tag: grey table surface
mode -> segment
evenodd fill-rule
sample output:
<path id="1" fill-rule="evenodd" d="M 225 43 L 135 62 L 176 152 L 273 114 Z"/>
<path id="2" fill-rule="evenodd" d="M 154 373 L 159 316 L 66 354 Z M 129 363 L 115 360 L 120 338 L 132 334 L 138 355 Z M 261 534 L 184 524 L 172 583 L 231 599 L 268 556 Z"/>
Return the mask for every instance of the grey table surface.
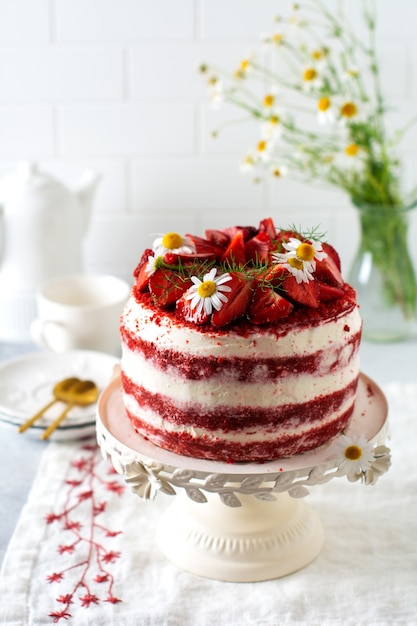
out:
<path id="1" fill-rule="evenodd" d="M 0 561 L 2 561 L 22 509 L 26 501 L 43 452 L 48 443 L 29 438 L 18 434 L 15 430 L 4 426 L 0 426 Z M 361 370 L 381 386 L 390 382 L 417 383 L 417 338 L 406 342 L 387 344 L 374 344 L 363 341 L 361 347 Z M 0 342 L 0 362 L 35 351 L 35 347 L 31 345 L 8 344 Z"/>

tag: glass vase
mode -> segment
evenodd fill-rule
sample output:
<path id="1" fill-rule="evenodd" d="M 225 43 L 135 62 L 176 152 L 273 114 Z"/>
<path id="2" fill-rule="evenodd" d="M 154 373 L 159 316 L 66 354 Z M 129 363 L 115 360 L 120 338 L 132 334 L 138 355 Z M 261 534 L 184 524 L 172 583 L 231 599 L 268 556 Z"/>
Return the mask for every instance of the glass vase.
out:
<path id="1" fill-rule="evenodd" d="M 416 333 L 416 318 L 417 286 L 415 273 L 408 243 L 408 224 L 410 211 L 417 206 L 417 201 L 408 207 L 399 207 L 362 204 L 355 201 L 353 203 L 357 210 L 361 229 L 359 247 L 348 277 L 349 282 L 357 291 L 363 325 L 363 337 L 369 341 L 384 342 L 404 340 Z"/>

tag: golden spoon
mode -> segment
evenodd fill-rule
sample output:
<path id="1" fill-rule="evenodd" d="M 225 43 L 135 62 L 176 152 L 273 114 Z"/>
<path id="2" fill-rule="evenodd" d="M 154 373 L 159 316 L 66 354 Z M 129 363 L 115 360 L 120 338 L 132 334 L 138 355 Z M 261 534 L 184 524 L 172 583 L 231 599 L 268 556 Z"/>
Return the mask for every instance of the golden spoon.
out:
<path id="1" fill-rule="evenodd" d="M 79 381 L 73 385 L 70 386 L 66 392 L 67 399 L 65 400 L 69 403 L 65 410 L 61 413 L 41 435 L 41 439 L 45 440 L 49 437 L 64 419 L 74 405 L 82 406 L 86 406 L 93 403 L 97 400 L 99 394 L 99 390 L 96 384 L 91 381 L 88 380 L 84 381 Z"/>
<path id="2" fill-rule="evenodd" d="M 58 401 L 68 402 L 68 391 L 76 384 L 80 382 L 80 379 L 73 377 L 62 380 L 55 385 L 52 392 L 54 397 L 52 400 L 39 411 L 25 422 L 18 428 L 18 432 L 22 433 L 28 429 L 31 425 L 43 415 L 45 411 Z"/>

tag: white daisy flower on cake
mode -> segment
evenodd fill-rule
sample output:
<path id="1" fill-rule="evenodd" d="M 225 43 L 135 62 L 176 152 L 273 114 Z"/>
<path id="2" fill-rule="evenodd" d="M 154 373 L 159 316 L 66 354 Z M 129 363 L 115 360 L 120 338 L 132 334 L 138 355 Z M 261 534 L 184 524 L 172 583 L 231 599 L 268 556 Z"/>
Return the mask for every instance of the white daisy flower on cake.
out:
<path id="1" fill-rule="evenodd" d="M 349 480 L 353 481 L 358 479 L 370 469 L 375 459 L 373 444 L 362 435 L 358 437 L 349 437 L 345 435 L 341 435 L 333 444 L 333 449 L 338 456 L 336 463 L 338 467 L 344 471 Z"/>
<path id="2" fill-rule="evenodd" d="M 272 253 L 273 260 L 277 263 L 281 263 L 295 276 L 297 283 L 307 282 L 314 280 L 313 273 L 316 268 L 316 260 L 321 260 L 327 257 L 327 253 L 323 251 L 321 243 L 313 241 L 301 241 L 297 238 L 291 237 L 288 242 L 283 243 L 283 248 L 288 251 L 284 253 Z"/>
<path id="3" fill-rule="evenodd" d="M 149 255 L 148 257 L 148 261 L 145 270 L 147 275 L 150 276 L 156 271 L 160 265 L 162 261 L 162 256 L 155 256 Z"/>
<path id="4" fill-rule="evenodd" d="M 231 288 L 225 283 L 233 278 L 229 273 L 224 273 L 216 277 L 217 269 L 213 267 L 208 273 L 203 276 L 203 281 L 195 276 L 191 276 L 191 280 L 194 284 L 190 288 L 185 295 L 185 299 L 191 301 L 190 305 L 192 309 L 196 309 L 196 313 L 199 314 L 204 310 L 207 314 L 211 314 L 213 309 L 220 310 L 224 302 L 227 302 L 228 299 L 224 292 L 230 292 Z"/>
<path id="5" fill-rule="evenodd" d="M 157 238 L 153 244 L 153 250 L 155 257 L 163 256 L 165 252 L 171 252 L 179 254 L 191 254 L 195 252 L 195 248 L 193 243 L 188 238 L 184 237 L 177 233 L 173 232 L 169 232 L 164 235 Z"/>

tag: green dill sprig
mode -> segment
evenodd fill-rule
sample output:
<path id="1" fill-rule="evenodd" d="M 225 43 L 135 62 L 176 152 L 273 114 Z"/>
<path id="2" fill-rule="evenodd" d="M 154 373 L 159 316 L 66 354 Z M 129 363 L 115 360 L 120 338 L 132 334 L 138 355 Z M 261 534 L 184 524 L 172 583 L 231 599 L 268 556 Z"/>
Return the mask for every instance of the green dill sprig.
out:
<path id="1" fill-rule="evenodd" d="M 297 227 L 295 224 L 290 224 L 288 228 L 284 229 L 284 228 L 278 229 L 282 232 L 293 232 L 297 234 L 299 238 L 306 239 L 322 243 L 326 241 L 327 237 L 327 231 L 320 231 L 320 225 L 315 226 L 307 229 L 304 229 L 300 226 Z"/>
<path id="2" fill-rule="evenodd" d="M 212 260 L 203 260 L 197 259 L 190 263 L 185 263 L 179 258 L 177 264 L 167 263 L 160 256 L 156 263 L 156 269 L 167 270 L 165 276 L 168 282 L 171 283 L 173 288 L 177 286 L 176 280 L 184 281 L 188 280 L 193 276 L 202 280 L 205 275 L 215 266 L 220 274 L 227 273 L 238 273 L 248 281 L 254 284 L 254 288 L 260 286 L 264 289 L 270 288 L 275 289 L 279 289 L 285 278 L 274 277 L 273 280 L 267 275 L 273 264 L 265 262 L 258 262 L 248 261 L 244 264 L 239 264 L 232 259 L 228 259 L 224 261 Z"/>

